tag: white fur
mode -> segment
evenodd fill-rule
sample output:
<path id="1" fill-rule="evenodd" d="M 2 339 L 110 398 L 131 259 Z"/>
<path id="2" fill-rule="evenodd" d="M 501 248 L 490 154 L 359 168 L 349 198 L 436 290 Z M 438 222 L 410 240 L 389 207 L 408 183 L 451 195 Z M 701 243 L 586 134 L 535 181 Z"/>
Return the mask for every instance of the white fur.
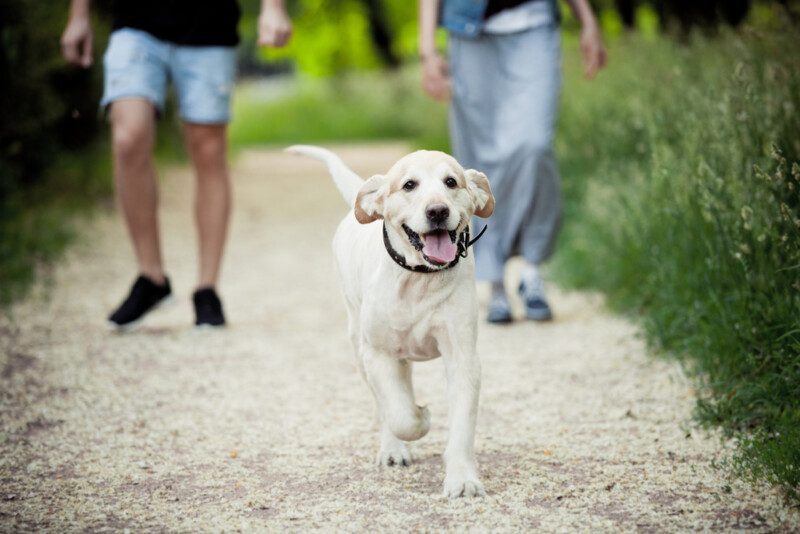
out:
<path id="1" fill-rule="evenodd" d="M 438 268 L 412 246 L 401 225 L 405 224 L 421 236 L 430 230 L 425 208 L 434 205 L 446 205 L 450 213 L 446 220 L 447 230 L 463 231 L 474 212 L 486 217 L 491 214 L 494 202 L 486 177 L 477 171 L 465 170 L 451 157 L 441 152 L 417 151 L 399 160 L 386 175 L 375 175 L 364 183 L 334 153 L 317 147 L 294 146 L 289 151 L 318 158 L 326 163 L 345 200 L 354 208 L 340 224 L 334 238 L 333 248 L 348 311 L 350 335 L 361 371 L 375 398 L 381 423 L 378 463 L 382 465 L 408 465 L 410 458 L 405 442 L 420 439 L 429 431 L 430 417 L 427 408 L 416 406 L 411 379 L 411 362 L 443 357 L 446 370 L 449 411 L 449 437 L 444 455 L 446 466 L 444 493 L 449 497 L 484 495 L 475 460 L 474 438 L 480 383 L 480 365 L 476 353 L 477 300 L 474 281 L 474 262 L 471 255 L 449 269 L 434 273 L 416 273 L 401 268 L 390 257 L 383 244 L 381 219 L 385 222 L 391 245 L 405 257 L 408 264 Z M 404 191 L 403 186 L 410 179 L 417 184 L 413 191 Z M 450 188 L 444 180 L 454 178 L 459 186 Z"/>

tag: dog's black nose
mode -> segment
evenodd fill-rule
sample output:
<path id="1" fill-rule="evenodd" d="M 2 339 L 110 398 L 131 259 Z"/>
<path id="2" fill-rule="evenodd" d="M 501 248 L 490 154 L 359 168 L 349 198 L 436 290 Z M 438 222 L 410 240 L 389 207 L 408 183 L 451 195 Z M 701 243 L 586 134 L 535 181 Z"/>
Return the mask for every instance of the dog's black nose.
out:
<path id="1" fill-rule="evenodd" d="M 444 204 L 439 203 L 428 206 L 426 210 L 426 216 L 430 222 L 436 224 L 440 224 L 446 221 L 449 216 L 449 208 Z"/>

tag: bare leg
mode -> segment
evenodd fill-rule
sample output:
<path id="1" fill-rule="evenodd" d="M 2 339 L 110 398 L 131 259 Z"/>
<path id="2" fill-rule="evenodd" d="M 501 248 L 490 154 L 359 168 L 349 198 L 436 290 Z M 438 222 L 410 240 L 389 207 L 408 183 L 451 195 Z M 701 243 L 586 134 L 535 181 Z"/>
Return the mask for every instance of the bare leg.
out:
<path id="1" fill-rule="evenodd" d="M 158 195 L 155 170 L 152 153 L 155 135 L 155 108 L 151 102 L 141 99 L 125 99 L 114 102 L 111 107 L 112 149 L 115 181 L 118 200 L 122 208 L 127 228 L 133 245 L 139 272 L 159 284 L 164 283 L 164 276 L 158 228 Z"/>
<path id="2" fill-rule="evenodd" d="M 199 279 L 198 288 L 215 287 L 218 281 L 222 257 L 226 239 L 230 211 L 231 197 L 229 173 L 227 165 L 226 124 L 207 125 L 186 123 L 184 129 L 188 151 L 196 172 L 197 180 L 195 210 L 199 241 Z"/>

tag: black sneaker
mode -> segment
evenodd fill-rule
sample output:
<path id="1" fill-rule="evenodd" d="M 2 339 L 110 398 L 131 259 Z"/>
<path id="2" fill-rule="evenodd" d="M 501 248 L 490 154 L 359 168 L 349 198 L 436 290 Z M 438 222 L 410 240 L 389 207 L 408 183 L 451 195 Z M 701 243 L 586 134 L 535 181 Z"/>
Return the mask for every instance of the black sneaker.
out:
<path id="1" fill-rule="evenodd" d="M 193 300 L 196 316 L 195 326 L 199 327 L 209 326 L 212 327 L 220 327 L 225 325 L 225 320 L 220 299 L 214 289 L 210 287 L 199 289 L 193 294 Z"/>
<path id="2" fill-rule="evenodd" d="M 120 306 L 108 317 L 108 326 L 113 329 L 119 331 L 129 330 L 137 326 L 146 314 L 169 301 L 172 293 L 169 281 L 166 277 L 163 285 L 159 285 L 141 274 L 134 283 L 128 296 Z"/>

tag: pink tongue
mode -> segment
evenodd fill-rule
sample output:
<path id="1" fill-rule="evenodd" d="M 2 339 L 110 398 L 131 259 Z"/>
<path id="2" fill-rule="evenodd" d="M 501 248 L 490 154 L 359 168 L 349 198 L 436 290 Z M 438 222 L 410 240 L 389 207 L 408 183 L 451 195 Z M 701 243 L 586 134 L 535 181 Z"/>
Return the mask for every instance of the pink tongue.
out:
<path id="1" fill-rule="evenodd" d="M 424 236 L 424 245 L 422 252 L 428 257 L 440 263 L 449 263 L 455 259 L 457 251 L 457 246 L 451 241 L 448 232 L 438 232 L 428 234 Z"/>

